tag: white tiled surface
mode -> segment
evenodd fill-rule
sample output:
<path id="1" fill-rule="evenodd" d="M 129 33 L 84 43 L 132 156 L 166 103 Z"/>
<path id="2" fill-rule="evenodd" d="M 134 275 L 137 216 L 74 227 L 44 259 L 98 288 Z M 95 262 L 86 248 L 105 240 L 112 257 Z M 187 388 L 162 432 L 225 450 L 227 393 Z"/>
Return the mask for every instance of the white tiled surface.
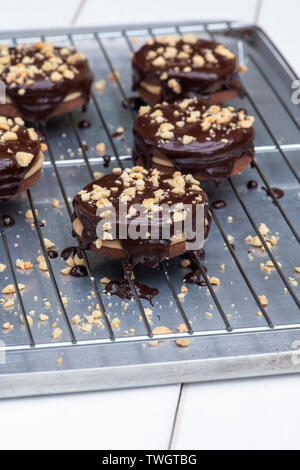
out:
<path id="1" fill-rule="evenodd" d="M 169 386 L 134 390 L 81 394 L 66 396 L 0 401 L 0 448 L 96 448 L 100 449 L 167 448 L 170 437 L 180 386 Z M 298 424 L 300 416 L 299 400 L 300 392 L 300 377 L 294 376 L 204 384 L 184 385 L 183 393 L 172 448 L 300 448 Z M 300 4 L 299 0 L 226 0 L 185 0 L 151 0 L 151 8 L 145 9 L 145 2 L 138 0 L 113 0 L 109 2 L 97 0 L 77 0 L 42 2 L 38 0 L 17 0 L 10 2 L 0 0 L 1 15 L 0 30 L 37 28 L 82 25 L 188 20 L 193 19 L 235 19 L 250 22 L 258 21 L 276 42 L 295 68 L 300 72 L 300 55 L 298 51 Z"/>
<path id="2" fill-rule="evenodd" d="M 290 449 L 300 449 L 299 427 L 300 409 L 298 405 L 300 389 L 300 376 L 282 376 L 280 377 L 229 381 L 214 383 L 184 385 L 177 423 L 172 444 L 172 449 Z"/>
<path id="3" fill-rule="evenodd" d="M 64 396 L 18 399 L 0 401 L 0 449 L 92 449 L 164 449 L 168 447 L 180 386 L 171 386 L 96 393 L 76 394 Z"/>
<path id="4" fill-rule="evenodd" d="M 150 5 L 147 9 L 145 1 L 129 0 L 113 0 L 109 6 L 106 2 L 99 2 L 99 0 L 87 0 L 86 4 L 83 9 L 78 19 L 77 24 L 82 25 L 109 24 L 148 22 L 169 21 L 181 21 L 195 19 L 237 19 L 247 21 L 253 21 L 257 2 L 257 0 L 240 1 L 236 0 L 213 0 L 208 2 L 203 0 L 172 0 L 151 0 Z M 99 11 L 99 15 L 94 13 Z"/>

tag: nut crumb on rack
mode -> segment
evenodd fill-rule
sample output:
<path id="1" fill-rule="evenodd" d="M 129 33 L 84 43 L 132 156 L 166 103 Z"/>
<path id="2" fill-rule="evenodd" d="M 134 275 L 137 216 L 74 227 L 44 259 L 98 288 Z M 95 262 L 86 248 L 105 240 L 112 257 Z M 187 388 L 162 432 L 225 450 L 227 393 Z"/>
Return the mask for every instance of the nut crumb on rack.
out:
<path id="1" fill-rule="evenodd" d="M 3 270 L 5 270 L 7 266 L 5 264 L 1 263 L 0 264 L 0 273 L 3 272 L 5 271 Z"/>
<path id="2" fill-rule="evenodd" d="M 27 320 L 29 327 L 33 326 L 33 320 L 31 316 L 30 315 L 26 315 Z M 25 324 L 24 318 L 22 314 L 20 317 L 20 320 L 23 325 L 24 324 Z"/>
<path id="3" fill-rule="evenodd" d="M 266 296 L 264 295 L 258 295 L 258 298 L 260 302 L 262 305 L 263 306 L 267 306 L 268 304 L 268 300 Z"/>
<path id="4" fill-rule="evenodd" d="M 55 198 L 54 197 L 51 204 L 53 208 L 58 208 L 60 204 L 58 200 Z"/>
<path id="5" fill-rule="evenodd" d="M 33 264 L 32 263 L 28 261 L 24 261 L 20 259 L 17 259 L 16 262 L 16 267 L 21 270 L 29 270 L 33 268 Z"/>
<path id="6" fill-rule="evenodd" d="M 171 333 L 171 331 L 168 327 L 164 326 L 157 326 L 159 327 L 155 327 L 152 331 L 153 334 L 156 335 L 167 334 Z M 158 345 L 159 341 L 158 340 L 156 341 L 150 341 L 149 344 L 151 347 L 155 347 Z"/>
<path id="7" fill-rule="evenodd" d="M 57 340 L 61 338 L 63 332 L 61 328 L 57 327 L 55 327 L 52 333 L 52 338 L 53 340 Z"/>
<path id="8" fill-rule="evenodd" d="M 14 324 L 13 326 L 10 322 L 6 322 L 2 324 L 2 329 L 5 330 L 10 330 L 14 328 Z"/>
<path id="9" fill-rule="evenodd" d="M 8 285 L 2 289 L 2 294 L 6 295 L 10 294 L 14 294 L 16 293 L 15 286 L 12 284 L 10 284 Z M 21 290 L 25 289 L 25 285 L 20 283 L 18 285 L 19 290 Z"/>
<path id="10" fill-rule="evenodd" d="M 189 346 L 190 342 L 188 338 L 180 338 L 182 339 L 178 339 L 175 341 L 177 345 L 181 347 L 185 347 Z M 177 331 L 181 333 L 185 333 L 188 332 L 186 324 L 183 323 L 179 325 L 178 324 Z"/>
<path id="11" fill-rule="evenodd" d="M 40 314 L 39 317 L 40 321 L 48 321 L 49 319 L 48 315 L 44 314 Z"/>
<path id="12" fill-rule="evenodd" d="M 117 71 L 113 72 L 115 73 L 111 73 L 108 75 L 108 79 L 113 82 L 118 80 L 120 77 L 120 73 Z"/>
<path id="13" fill-rule="evenodd" d="M 120 321 L 119 318 L 115 317 L 111 322 L 111 326 L 116 329 L 119 329 L 120 325 Z"/>
<path id="14" fill-rule="evenodd" d="M 102 92 L 106 84 L 106 81 L 104 79 L 100 79 L 102 80 L 97 81 L 95 85 L 96 90 L 100 92 Z"/>
<path id="15" fill-rule="evenodd" d="M 2 306 L 4 307 L 2 308 L 6 308 L 6 309 L 14 307 L 14 300 L 12 299 L 7 300 L 5 303 L 4 302 Z"/>
<path id="16" fill-rule="evenodd" d="M 105 153 L 106 149 L 106 147 L 105 143 L 101 142 L 97 144 L 96 147 L 96 151 L 100 154 L 101 154 Z"/>

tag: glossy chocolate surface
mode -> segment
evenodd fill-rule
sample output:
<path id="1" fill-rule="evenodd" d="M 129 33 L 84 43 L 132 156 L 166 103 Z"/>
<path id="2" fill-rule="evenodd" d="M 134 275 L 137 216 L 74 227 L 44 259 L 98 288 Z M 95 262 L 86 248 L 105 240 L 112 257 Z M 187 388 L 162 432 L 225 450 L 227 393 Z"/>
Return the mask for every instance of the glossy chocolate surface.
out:
<path id="1" fill-rule="evenodd" d="M 69 94 L 79 92 L 87 104 L 89 98 L 93 75 L 83 54 L 76 53 L 75 49 L 56 47 L 50 42 L 38 42 L 33 45 L 25 44 L 14 47 L 0 46 L 0 79 L 6 83 L 6 93 L 20 115 L 25 119 L 37 123 L 45 123 Z"/>
<path id="2" fill-rule="evenodd" d="M 171 191 L 175 188 L 169 182 L 174 181 L 172 176 L 174 172 L 160 172 L 154 169 L 149 172 L 141 167 L 136 167 L 139 171 L 131 171 L 106 175 L 97 181 L 90 184 L 84 188 L 85 193 L 77 194 L 73 202 L 75 213 L 84 228 L 80 237 L 83 248 L 88 248 L 98 239 L 96 231 L 98 222 L 102 220 L 97 213 L 96 201 L 92 200 L 94 184 L 106 190 L 116 189 L 109 194 L 108 200 L 115 209 L 116 217 L 116 228 L 115 239 L 119 240 L 121 246 L 127 255 L 127 261 L 131 267 L 139 263 L 155 268 L 162 260 L 168 257 L 170 252 L 171 238 L 176 231 L 173 215 L 175 211 L 174 205 L 180 203 L 191 205 L 193 225 L 196 221 L 196 203 L 204 205 L 204 215 L 206 219 L 205 238 L 208 236 L 211 218 L 208 208 L 207 196 L 199 186 L 195 187 L 196 181 L 192 178 L 179 176 L 185 183 L 185 190 L 179 194 Z M 153 210 L 143 210 L 142 214 L 137 213 L 124 220 L 120 220 L 119 205 L 119 198 L 123 203 L 122 196 L 139 178 L 138 176 L 142 171 L 144 176 L 144 191 L 135 190 L 133 198 L 128 202 L 127 210 L 130 215 L 130 207 L 136 204 L 142 204 L 155 197 L 155 191 L 161 190 L 163 194 L 160 200 L 154 204 L 158 205 L 165 205 L 169 208 L 174 207 L 166 216 L 162 217 L 161 212 Z M 119 234 L 125 228 L 127 233 L 128 226 L 133 223 L 138 216 L 140 227 L 150 232 L 153 227 L 158 231 L 155 239 L 130 238 L 122 239 Z M 169 231 L 169 238 L 164 238 L 163 229 L 167 227 Z M 92 194 L 88 200 L 81 200 L 86 197 L 86 192 Z M 103 207 L 103 212 L 109 210 L 109 206 Z M 197 197 L 202 201 L 196 200 Z"/>
<path id="3" fill-rule="evenodd" d="M 191 33 L 183 37 L 168 35 L 154 40 L 150 39 L 140 50 L 135 53 L 132 60 L 133 74 L 133 90 L 137 90 L 143 81 L 161 86 L 160 101 L 166 101 L 171 102 L 178 99 L 191 97 L 208 98 L 212 93 L 223 90 L 234 89 L 241 92 L 241 85 L 237 77 L 237 69 L 236 59 L 233 53 L 226 48 L 227 53 L 225 56 L 221 47 L 222 54 L 216 51 L 220 45 L 216 42 L 198 38 Z M 178 83 L 180 88 L 170 86 L 170 81 L 175 79 Z M 203 59 L 193 59 L 199 56 Z"/>
<path id="4" fill-rule="evenodd" d="M 10 199 L 18 193 L 20 185 L 23 181 L 25 176 L 38 160 L 41 149 L 41 141 L 39 135 L 33 131 L 37 139 L 33 141 L 30 137 L 28 128 L 23 125 L 25 123 L 19 118 L 11 119 L 0 116 L 0 199 L 5 201 Z M 18 152 L 23 152 L 31 154 L 34 156 L 28 166 L 20 166 L 17 160 L 16 156 Z"/>
<path id="5" fill-rule="evenodd" d="M 129 284 L 128 280 L 119 281 L 117 280 L 111 280 L 105 287 L 105 294 L 116 295 L 125 300 L 130 300 L 134 298 L 134 295 Z M 155 296 L 158 295 L 159 291 L 158 289 L 147 286 L 135 280 L 133 280 L 137 293 L 139 298 L 146 299 L 153 305 L 152 301 Z"/>
<path id="6" fill-rule="evenodd" d="M 138 116 L 134 125 L 134 143 L 133 156 L 135 161 L 140 160 L 147 169 L 152 165 L 153 157 L 157 153 L 171 162 L 174 167 L 185 173 L 189 173 L 211 179 L 221 179 L 230 175 L 236 160 L 245 155 L 252 157 L 254 153 L 253 145 L 254 133 L 253 126 L 246 128 L 239 127 L 240 116 L 248 117 L 246 115 L 235 112 L 233 108 L 221 108 L 196 99 L 177 101 L 172 104 L 162 103 L 153 109 L 149 108 L 145 113 Z M 162 138 L 161 126 L 169 122 L 172 126 L 170 135 L 166 134 L 166 138 Z M 185 136 L 193 137 L 190 143 L 185 143 Z M 217 123 L 220 119 L 228 120 L 222 124 Z M 207 124 L 209 120 L 213 121 Z"/>

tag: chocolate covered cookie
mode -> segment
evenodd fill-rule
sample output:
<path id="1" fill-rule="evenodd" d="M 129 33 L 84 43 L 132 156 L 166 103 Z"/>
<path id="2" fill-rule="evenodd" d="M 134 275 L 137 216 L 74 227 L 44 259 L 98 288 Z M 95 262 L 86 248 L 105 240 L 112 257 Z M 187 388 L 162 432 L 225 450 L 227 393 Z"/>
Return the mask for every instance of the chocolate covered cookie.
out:
<path id="1" fill-rule="evenodd" d="M 0 113 L 10 116 L 19 116 L 36 124 L 44 123 L 52 116 L 71 111 L 76 108 L 87 105 L 89 99 L 93 76 L 85 56 L 73 48 L 61 47 L 55 47 L 52 42 L 37 42 L 33 44 L 24 44 L 11 47 L 4 44 L 0 45 L 0 79 L 6 84 L 6 104 L 0 104 Z"/>
<path id="2" fill-rule="evenodd" d="M 208 99 L 215 103 L 219 103 L 243 93 L 242 86 L 237 73 L 237 61 L 234 53 L 222 44 L 198 38 L 191 33 L 184 36 L 176 35 L 167 35 L 155 40 L 149 39 L 145 45 L 135 53 L 132 59 L 133 75 L 133 89 L 139 92 L 140 97 L 150 104 L 155 104 L 163 101 L 172 102 L 178 99 L 196 97 L 202 99 Z"/>
<path id="3" fill-rule="evenodd" d="M 217 181 L 243 171 L 250 163 L 254 154 L 253 139 L 254 141 L 253 117 L 246 114 L 243 110 L 237 111 L 232 107 L 222 107 L 198 100 L 194 98 L 175 102 L 171 104 L 165 103 L 159 104 L 152 108 L 148 106 L 141 107 L 134 125 L 134 145 L 133 154 L 134 160 L 148 169 L 152 166 L 161 169 L 173 167 L 185 173 L 191 173 L 196 179 L 213 179 Z"/>
<path id="4" fill-rule="evenodd" d="M 22 192 L 28 189 L 39 179 L 44 158 L 43 152 L 47 147 L 42 143 L 39 134 L 32 128 L 28 128 L 24 125 L 24 121 L 20 117 L 12 118 L 8 118 L 4 116 L 0 116 L 0 200 L 5 201 L 10 199 L 17 194 Z"/>
<path id="5" fill-rule="evenodd" d="M 183 175 L 179 172 L 162 171 L 155 169 L 147 170 L 142 167 L 138 166 L 131 169 L 122 170 L 117 167 L 113 172 L 88 185 L 75 196 L 73 203 L 74 207 L 73 230 L 80 240 L 83 247 L 109 257 L 127 261 L 131 267 L 139 263 L 155 268 L 162 260 L 180 255 L 189 250 L 196 250 L 201 249 L 204 241 L 207 237 L 210 229 L 211 217 L 208 206 L 207 196 L 201 188 L 199 182 L 190 175 Z"/>

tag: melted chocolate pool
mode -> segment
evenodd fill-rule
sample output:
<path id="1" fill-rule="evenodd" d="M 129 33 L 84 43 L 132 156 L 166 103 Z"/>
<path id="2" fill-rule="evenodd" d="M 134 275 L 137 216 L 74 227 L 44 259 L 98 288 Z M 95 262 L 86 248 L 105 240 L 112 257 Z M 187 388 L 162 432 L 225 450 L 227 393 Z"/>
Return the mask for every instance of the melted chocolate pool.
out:
<path id="1" fill-rule="evenodd" d="M 213 202 L 211 206 L 212 206 L 213 209 L 221 209 L 226 207 L 227 206 L 227 202 L 223 200 L 219 199 L 221 200 L 217 200 Z"/>
<path id="2" fill-rule="evenodd" d="M 3 215 L 2 216 L 2 220 L 4 228 L 5 227 L 10 227 L 15 225 L 15 221 L 13 217 L 7 214 Z"/>
<path id="3" fill-rule="evenodd" d="M 254 180 L 250 180 L 249 182 L 248 180 L 247 187 L 249 189 L 256 189 L 258 187 L 258 183 Z"/>
<path id="4" fill-rule="evenodd" d="M 78 123 L 78 127 L 81 129 L 86 129 L 91 127 L 91 122 L 87 120 L 83 120 Z"/>
<path id="5" fill-rule="evenodd" d="M 111 280 L 105 287 L 105 294 L 116 295 L 123 299 L 131 300 L 134 296 L 129 284 L 128 280 L 119 281 L 117 280 Z M 149 287 L 135 280 L 133 280 L 139 298 L 145 299 L 149 301 L 151 305 L 153 305 L 152 301 L 155 296 L 158 295 L 159 291 L 158 289 Z"/>
<path id="6" fill-rule="evenodd" d="M 48 250 L 47 253 L 49 258 L 54 259 L 58 257 L 58 255 L 57 251 L 53 250 Z"/>
<path id="7" fill-rule="evenodd" d="M 86 267 L 81 265 L 77 265 L 73 266 L 70 272 L 70 275 L 74 277 L 84 277 L 88 275 L 88 273 Z"/>
<path id="8" fill-rule="evenodd" d="M 122 106 L 127 109 L 129 107 L 130 109 L 134 111 L 138 111 L 140 107 L 146 105 L 146 103 L 139 97 L 134 97 L 134 96 L 123 100 L 122 102 Z"/>
<path id="9" fill-rule="evenodd" d="M 273 193 L 276 198 L 277 199 L 281 199 L 284 195 L 284 191 L 282 189 L 275 187 L 270 188 L 272 189 Z M 273 197 L 272 196 L 270 192 L 267 188 L 262 186 L 262 188 L 266 193 L 269 197 Z"/>

